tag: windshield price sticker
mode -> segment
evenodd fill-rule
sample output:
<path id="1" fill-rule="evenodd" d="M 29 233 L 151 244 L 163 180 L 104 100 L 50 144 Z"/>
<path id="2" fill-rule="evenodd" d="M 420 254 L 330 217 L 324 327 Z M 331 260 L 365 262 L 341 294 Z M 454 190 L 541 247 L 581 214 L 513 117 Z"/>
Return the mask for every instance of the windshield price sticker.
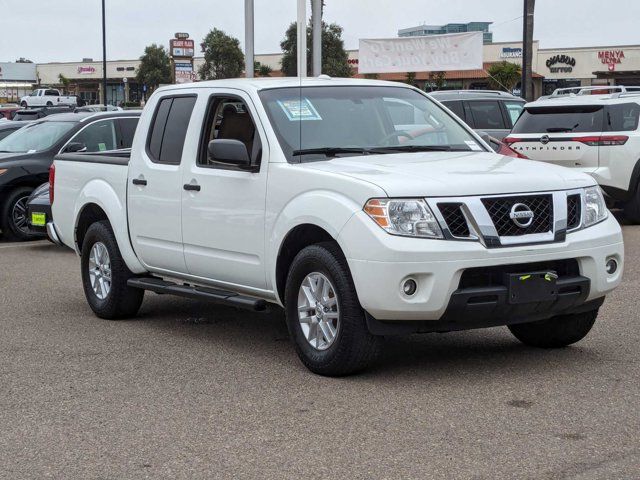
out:
<path id="1" fill-rule="evenodd" d="M 474 151 L 482 151 L 482 149 L 476 142 L 472 141 L 465 141 L 465 142 L 470 149 Z"/>
<path id="2" fill-rule="evenodd" d="M 323 120 L 310 101 L 306 98 L 303 99 L 279 100 L 277 102 L 289 120 L 292 121 Z"/>

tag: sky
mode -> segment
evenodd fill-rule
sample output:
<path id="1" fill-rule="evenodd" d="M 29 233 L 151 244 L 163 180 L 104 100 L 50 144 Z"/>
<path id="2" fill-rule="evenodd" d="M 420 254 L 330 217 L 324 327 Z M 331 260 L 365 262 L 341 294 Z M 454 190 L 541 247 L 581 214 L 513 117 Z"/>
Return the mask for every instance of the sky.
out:
<path id="1" fill-rule="evenodd" d="M 55 61 L 79 61 L 85 57 L 101 59 L 101 0 L 0 0 L 0 61 L 13 61 L 22 56 L 39 63 Z M 325 0 L 325 21 L 337 23 L 344 27 L 343 38 L 347 49 L 357 49 L 359 38 L 375 38 L 396 37 L 398 29 L 423 24 L 442 24 L 452 22 L 493 21 L 494 41 L 512 41 L 521 39 L 522 23 L 522 0 Z M 107 0 L 107 59 L 114 60 L 139 58 L 147 44 L 156 43 L 167 45 L 175 32 L 189 32 L 198 44 L 213 26 L 244 40 L 244 0 Z M 534 38 L 540 41 L 541 48 L 640 44 L 640 0 L 536 0 Z M 289 23 L 296 19 L 296 0 L 255 0 L 255 53 L 280 53 L 279 44 Z"/>

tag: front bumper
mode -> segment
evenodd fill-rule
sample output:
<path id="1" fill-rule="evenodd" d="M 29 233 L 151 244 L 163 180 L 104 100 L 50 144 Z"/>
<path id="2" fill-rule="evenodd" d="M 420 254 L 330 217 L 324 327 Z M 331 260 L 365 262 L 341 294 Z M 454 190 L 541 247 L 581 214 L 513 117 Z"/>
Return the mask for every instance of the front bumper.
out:
<path id="1" fill-rule="evenodd" d="M 361 306 L 376 320 L 406 320 L 445 321 L 453 317 L 471 314 L 469 309 L 455 309 L 457 299 L 454 294 L 459 288 L 463 271 L 473 268 L 506 265 L 543 263 L 557 260 L 576 259 L 580 275 L 589 282 L 588 288 L 583 287 L 578 299 L 570 304 L 572 309 L 588 302 L 602 298 L 619 284 L 622 278 L 624 253 L 621 229 L 612 215 L 598 225 L 568 234 L 564 242 L 488 249 L 477 242 L 418 239 L 389 235 L 372 222 L 363 211 L 353 216 L 341 232 L 338 240 L 347 258 Z M 559 313 L 561 309 L 539 306 L 534 319 L 549 317 Z M 414 279 L 419 287 L 413 296 L 403 294 L 402 284 L 409 278 Z M 620 266 L 614 274 L 606 273 L 605 264 L 608 258 L 615 258 Z M 510 313 L 494 309 L 493 317 L 503 317 L 503 325 Z"/>

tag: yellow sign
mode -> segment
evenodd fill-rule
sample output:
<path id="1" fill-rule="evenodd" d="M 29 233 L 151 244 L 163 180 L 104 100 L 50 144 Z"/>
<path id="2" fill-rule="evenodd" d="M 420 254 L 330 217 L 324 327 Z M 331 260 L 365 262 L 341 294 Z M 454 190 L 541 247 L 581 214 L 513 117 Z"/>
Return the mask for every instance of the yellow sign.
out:
<path id="1" fill-rule="evenodd" d="M 45 226 L 46 224 L 46 214 L 44 213 L 39 213 L 34 212 L 32 215 L 31 222 L 33 226 Z"/>

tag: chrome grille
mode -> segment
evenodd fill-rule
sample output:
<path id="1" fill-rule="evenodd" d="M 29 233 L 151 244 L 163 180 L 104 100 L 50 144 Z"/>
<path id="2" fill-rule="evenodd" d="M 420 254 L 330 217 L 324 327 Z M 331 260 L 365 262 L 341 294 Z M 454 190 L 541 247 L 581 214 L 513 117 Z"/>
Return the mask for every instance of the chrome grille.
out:
<path id="1" fill-rule="evenodd" d="M 483 198 L 482 202 L 487 210 L 499 236 L 504 237 L 522 236 L 523 235 L 547 233 L 553 231 L 553 204 L 551 195 L 531 195 L 529 196 L 516 196 Z M 510 217 L 511 210 L 514 205 L 519 203 L 526 205 L 533 213 L 533 219 L 531 225 L 524 227 L 517 225 Z"/>
<path id="2" fill-rule="evenodd" d="M 460 238 L 468 238 L 470 235 L 470 231 L 465 217 L 461 208 L 461 204 L 457 203 L 439 203 L 438 207 L 452 236 Z"/>
<path id="3" fill-rule="evenodd" d="M 572 194 L 567 197 L 567 230 L 571 230 L 576 228 L 580 226 L 581 220 L 581 194 Z"/>

